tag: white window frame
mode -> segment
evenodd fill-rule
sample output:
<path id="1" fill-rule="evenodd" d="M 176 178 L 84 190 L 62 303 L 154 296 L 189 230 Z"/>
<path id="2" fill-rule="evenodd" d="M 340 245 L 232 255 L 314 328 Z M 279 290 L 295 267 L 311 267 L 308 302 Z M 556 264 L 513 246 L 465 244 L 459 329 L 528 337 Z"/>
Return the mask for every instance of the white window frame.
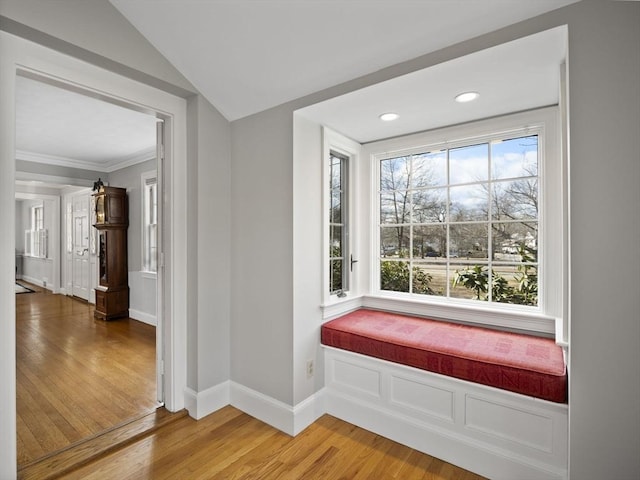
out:
<path id="1" fill-rule="evenodd" d="M 44 208 L 43 204 L 30 206 L 30 228 L 25 231 L 25 251 L 23 255 L 36 258 L 48 258 L 48 232 L 45 227 Z"/>
<path id="2" fill-rule="evenodd" d="M 562 322 L 563 310 L 563 284 L 566 278 L 565 243 L 563 221 L 566 206 L 563 200 L 565 184 L 563 162 L 560 146 L 558 111 L 557 106 L 540 109 L 402 137 L 368 144 L 364 146 L 364 157 L 370 159 L 369 191 L 370 209 L 368 230 L 370 239 L 369 252 L 369 294 L 363 298 L 363 306 L 414 314 L 548 334 L 554 334 L 556 322 Z M 482 142 L 495 136 L 524 135 L 538 133 L 539 173 L 540 190 L 538 272 L 540 289 L 537 307 L 502 304 L 493 304 L 432 296 L 421 296 L 379 290 L 380 271 L 379 260 L 379 159 L 419 153 L 435 149 L 450 148 Z"/>
<path id="3" fill-rule="evenodd" d="M 158 189 L 158 177 L 157 172 L 153 170 L 141 174 L 141 194 L 142 198 L 141 205 L 142 212 L 141 213 L 142 243 L 141 247 L 142 251 L 142 272 L 146 275 L 153 277 L 157 276 L 157 256 L 156 259 L 156 270 L 151 270 L 149 264 L 150 252 L 148 251 L 149 245 L 148 231 L 149 225 L 148 219 L 149 215 L 149 202 L 147 192 L 149 185 L 154 184 L 156 185 L 156 195 L 157 197 Z M 158 201 L 156 196 L 156 236 L 157 235 L 158 213 L 157 207 Z M 158 241 L 156 237 L 156 250 L 158 245 Z"/>
<path id="4" fill-rule="evenodd" d="M 353 268 L 350 268 L 347 289 L 340 295 L 330 293 L 330 270 L 329 266 L 330 250 L 330 224 L 329 220 L 330 210 L 330 154 L 334 152 L 348 159 L 347 186 L 346 194 L 348 207 L 344 221 L 347 225 L 346 244 L 346 252 L 358 263 L 357 244 L 357 233 L 359 229 L 355 222 L 358 217 L 357 212 L 358 206 L 356 201 L 357 191 L 355 179 L 357 178 L 361 145 L 326 127 L 323 127 L 322 172 L 322 206 L 323 244 L 322 259 L 323 271 L 322 282 L 324 306 L 334 305 L 350 301 L 359 293 L 358 288 L 359 283 L 358 264 L 353 262 Z M 346 257 L 344 261 L 350 262 L 351 258 Z"/>

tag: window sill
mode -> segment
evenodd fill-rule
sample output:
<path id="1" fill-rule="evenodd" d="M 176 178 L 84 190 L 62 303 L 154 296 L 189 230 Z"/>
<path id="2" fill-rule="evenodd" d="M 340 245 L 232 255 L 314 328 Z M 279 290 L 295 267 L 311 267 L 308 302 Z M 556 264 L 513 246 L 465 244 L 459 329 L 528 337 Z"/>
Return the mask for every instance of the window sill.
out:
<path id="1" fill-rule="evenodd" d="M 553 337 L 557 335 L 556 329 L 561 320 L 538 313 L 499 310 L 480 306 L 447 304 L 430 301 L 400 298 L 381 295 L 365 295 L 345 299 L 322 305 L 323 317 L 324 322 L 362 307 L 433 318 L 491 327 L 509 331 L 517 331 Z"/>
<path id="2" fill-rule="evenodd" d="M 141 276 L 142 278 L 153 279 L 155 280 L 157 277 L 157 272 L 144 271 L 140 271 Z"/>
<path id="3" fill-rule="evenodd" d="M 381 295 L 366 295 L 361 298 L 361 303 L 364 307 L 433 318 L 461 322 L 498 328 L 504 330 L 514 330 L 554 337 L 556 332 L 556 319 L 540 313 L 532 312 L 512 311 L 472 305 L 455 304 L 422 300 L 399 298 Z"/>
<path id="4" fill-rule="evenodd" d="M 333 298 L 328 302 L 321 305 L 324 321 L 332 319 L 350 312 L 362 307 L 362 296 L 352 296 L 350 295 L 344 298 Z"/>

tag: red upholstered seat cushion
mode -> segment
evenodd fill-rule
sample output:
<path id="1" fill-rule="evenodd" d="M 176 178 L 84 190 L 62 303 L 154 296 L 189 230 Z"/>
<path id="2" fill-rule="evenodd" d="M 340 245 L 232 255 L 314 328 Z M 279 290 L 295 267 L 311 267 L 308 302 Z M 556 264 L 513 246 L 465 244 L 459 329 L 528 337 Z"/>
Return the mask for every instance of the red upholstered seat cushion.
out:
<path id="1" fill-rule="evenodd" d="M 450 323 L 373 310 L 360 309 L 324 324 L 321 330 L 321 340 L 323 344 L 473 382 L 487 385 L 563 404 L 567 399 L 567 374 L 562 350 L 553 340 L 520 334 L 496 331 L 484 328 Z"/>

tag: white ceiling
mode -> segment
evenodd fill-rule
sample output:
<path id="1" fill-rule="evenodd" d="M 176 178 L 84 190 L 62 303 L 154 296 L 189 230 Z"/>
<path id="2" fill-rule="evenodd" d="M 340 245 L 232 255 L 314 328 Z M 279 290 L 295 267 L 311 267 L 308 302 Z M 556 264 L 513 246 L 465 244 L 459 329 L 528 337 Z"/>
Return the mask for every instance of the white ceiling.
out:
<path id="1" fill-rule="evenodd" d="M 560 66 L 566 55 L 566 26 L 549 30 L 443 63 L 310 106 L 299 111 L 301 115 L 362 143 L 525 110 L 557 104 L 559 100 Z M 455 95 L 468 91 L 476 91 L 481 95 L 475 101 L 461 104 L 454 101 Z M 401 117 L 391 122 L 380 121 L 379 115 L 386 112 L 396 112 Z"/>
<path id="2" fill-rule="evenodd" d="M 228 120 L 234 120 L 375 71 L 428 53 L 575 2 L 574 0 L 267 0 L 109 0 Z"/>
<path id="3" fill-rule="evenodd" d="M 496 29 L 571 3 L 575 0 L 260 0 L 109 0 L 148 38 L 230 121 Z M 306 109 L 305 114 L 361 142 L 557 102 L 557 66 L 565 52 L 558 32 L 524 39 L 389 81 Z M 147 115 L 30 79 L 18 76 L 16 112 L 17 159 L 109 172 L 153 155 L 155 145 L 155 118 Z M 452 95 L 468 88 L 482 92 L 479 101 L 460 106 L 449 101 Z M 402 114 L 399 121 L 382 126 L 376 116 L 389 109 Z"/>
<path id="4" fill-rule="evenodd" d="M 16 86 L 16 159 L 108 172 L 132 164 L 155 157 L 156 133 L 156 121 L 155 117 L 18 75 Z"/>

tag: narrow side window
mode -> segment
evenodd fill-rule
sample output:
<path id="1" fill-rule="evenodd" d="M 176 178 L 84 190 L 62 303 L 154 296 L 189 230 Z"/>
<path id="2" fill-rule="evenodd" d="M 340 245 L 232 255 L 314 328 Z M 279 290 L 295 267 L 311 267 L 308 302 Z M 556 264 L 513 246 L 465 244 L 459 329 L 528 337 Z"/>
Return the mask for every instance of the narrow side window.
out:
<path id="1" fill-rule="evenodd" d="M 349 249 L 348 194 L 348 185 L 349 157 L 338 153 L 330 150 L 329 196 L 329 294 L 342 296 L 349 288 L 350 253 Z"/>

